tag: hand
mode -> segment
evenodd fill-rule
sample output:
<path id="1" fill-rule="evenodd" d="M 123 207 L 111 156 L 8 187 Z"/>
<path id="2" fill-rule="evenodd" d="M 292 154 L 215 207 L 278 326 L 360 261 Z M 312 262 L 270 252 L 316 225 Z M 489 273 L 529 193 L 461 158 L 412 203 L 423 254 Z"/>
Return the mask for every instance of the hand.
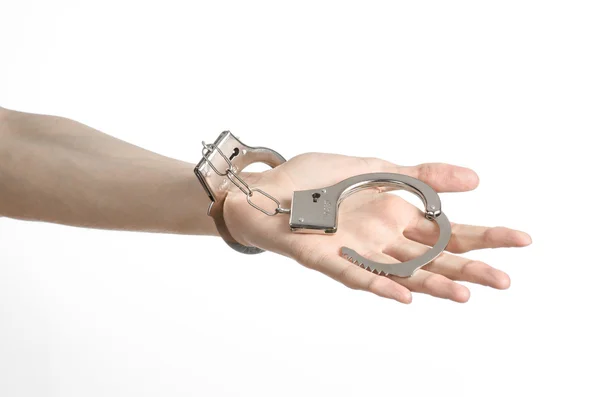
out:
<path id="1" fill-rule="evenodd" d="M 341 246 L 348 246 L 369 259 L 385 263 L 395 263 L 418 257 L 437 241 L 438 232 L 435 223 L 428 221 L 420 210 L 399 197 L 374 188 L 353 194 L 344 200 L 339 209 L 338 232 L 332 235 L 301 234 L 290 232 L 288 215 L 267 216 L 249 206 L 243 193 L 233 190 L 227 197 L 224 207 L 225 221 L 234 238 L 243 245 L 254 246 L 290 257 L 307 267 L 325 274 L 353 289 L 359 289 L 409 304 L 412 299 L 411 291 L 466 303 L 470 295 L 468 288 L 454 281 L 466 281 L 501 289 L 509 288 L 510 280 L 507 274 L 480 261 L 445 253 L 407 278 L 377 275 L 357 266 L 340 255 Z M 311 153 L 298 156 L 276 168 L 262 173 L 244 173 L 244 177 L 251 187 L 260 188 L 280 200 L 284 209 L 289 207 L 293 191 L 329 186 L 355 175 L 376 172 L 391 172 L 405 174 L 422 180 L 439 192 L 462 192 L 476 188 L 479 181 L 475 172 L 469 169 L 445 164 L 425 164 L 409 167 L 399 166 L 376 158 L 363 158 L 329 154 Z M 475 249 L 528 246 L 532 241 L 526 233 L 502 227 L 489 227 L 452 224 L 452 235 L 447 250 L 454 253 L 464 253 Z M 275 208 L 272 202 L 255 194 L 253 198 L 266 208 Z"/>

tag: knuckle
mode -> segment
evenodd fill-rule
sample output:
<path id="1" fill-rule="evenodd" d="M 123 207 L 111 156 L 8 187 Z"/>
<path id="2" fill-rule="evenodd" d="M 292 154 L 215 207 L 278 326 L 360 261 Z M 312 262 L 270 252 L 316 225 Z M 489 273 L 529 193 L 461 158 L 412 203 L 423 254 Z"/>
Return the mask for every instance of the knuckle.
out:
<path id="1" fill-rule="evenodd" d="M 467 277 L 473 274 L 475 269 L 481 265 L 482 263 L 478 261 L 474 260 L 469 260 L 469 261 L 464 264 L 464 265 L 460 267 L 459 271 L 459 275 L 463 278 Z"/>
<path id="2" fill-rule="evenodd" d="M 506 245 L 505 241 L 498 241 L 499 239 L 498 237 L 505 233 L 508 229 L 501 227 L 492 227 L 484 231 L 482 239 L 483 243 L 486 247 L 492 247 L 500 245 Z"/>
<path id="3" fill-rule="evenodd" d="M 468 252 L 469 250 L 465 245 L 453 236 L 452 239 L 454 239 L 453 243 L 449 249 L 450 252 L 458 254 L 462 254 Z"/>
<path id="4" fill-rule="evenodd" d="M 461 254 L 469 251 L 470 249 L 467 243 L 460 238 L 461 232 L 461 225 L 455 224 L 451 224 L 451 235 L 449 247 L 449 251 L 455 253 Z"/>
<path id="5" fill-rule="evenodd" d="M 379 295 L 383 295 L 385 289 L 388 284 L 392 282 L 391 280 L 385 278 L 380 276 L 374 275 L 368 282 L 366 286 L 366 290 L 369 292 Z"/>
<path id="6" fill-rule="evenodd" d="M 417 178 L 421 180 L 429 180 L 434 174 L 433 164 L 422 164 L 418 166 Z"/>
<path id="7" fill-rule="evenodd" d="M 428 275 L 424 278 L 421 286 L 424 291 L 430 291 L 435 290 L 438 285 L 444 281 L 444 277 L 441 276 L 433 273 Z"/>
<path id="8" fill-rule="evenodd" d="M 367 170 L 374 171 L 381 171 L 389 168 L 388 165 L 386 161 L 376 157 L 358 157 L 358 158 L 361 163 Z"/>
<path id="9" fill-rule="evenodd" d="M 421 180 L 426 181 L 431 184 L 431 183 L 442 182 L 446 180 L 452 179 L 456 177 L 452 167 L 448 164 L 436 163 L 426 163 L 418 166 L 417 178 Z"/>

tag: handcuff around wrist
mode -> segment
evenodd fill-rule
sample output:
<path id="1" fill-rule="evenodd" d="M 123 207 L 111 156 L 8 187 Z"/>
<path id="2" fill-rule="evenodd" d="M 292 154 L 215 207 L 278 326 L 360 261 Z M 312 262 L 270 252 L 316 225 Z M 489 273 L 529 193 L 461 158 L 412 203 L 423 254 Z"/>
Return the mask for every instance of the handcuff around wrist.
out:
<path id="1" fill-rule="evenodd" d="M 195 173 L 211 200 L 207 214 L 212 217 L 220 235 L 229 246 L 239 252 L 247 254 L 256 254 L 265 251 L 259 248 L 242 245 L 233 238 L 223 218 L 223 204 L 232 184 L 244 193 L 249 205 L 269 216 L 284 214 L 290 214 L 290 232 L 332 234 L 337 232 L 339 206 L 344 199 L 356 192 L 375 187 L 383 187 L 389 190 L 402 189 L 413 193 L 419 197 L 425 206 L 424 217 L 437 224 L 440 232 L 437 243 L 422 255 L 406 262 L 390 264 L 371 261 L 348 247 L 342 247 L 341 254 L 354 263 L 377 274 L 409 277 L 418 269 L 431 262 L 445 250 L 451 237 L 451 224 L 441 209 L 441 200 L 435 191 L 427 184 L 415 178 L 406 175 L 394 173 L 370 173 L 351 177 L 331 186 L 294 192 L 290 209 L 282 208 L 279 200 L 259 188 L 249 186 L 239 175 L 244 168 L 253 163 L 264 163 L 274 168 L 287 161 L 280 154 L 268 148 L 247 146 L 228 131 L 223 131 L 212 145 L 203 142 L 202 158 L 194 170 Z M 273 210 L 265 209 L 252 201 L 256 194 L 263 195 L 277 205 Z"/>

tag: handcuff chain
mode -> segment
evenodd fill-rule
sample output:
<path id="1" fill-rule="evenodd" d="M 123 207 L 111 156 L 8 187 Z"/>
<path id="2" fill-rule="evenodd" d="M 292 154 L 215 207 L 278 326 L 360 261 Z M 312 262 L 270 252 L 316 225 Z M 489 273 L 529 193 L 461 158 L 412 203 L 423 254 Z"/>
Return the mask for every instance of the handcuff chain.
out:
<path id="1" fill-rule="evenodd" d="M 206 144 L 203 140 L 202 143 L 203 147 L 202 154 L 204 159 L 218 176 L 225 176 L 241 191 L 246 195 L 247 202 L 254 208 L 269 216 L 273 216 L 279 214 L 289 214 L 291 209 L 282 208 L 279 200 L 262 190 L 257 188 L 251 188 L 236 172 L 236 168 L 228 157 L 214 144 Z M 274 211 L 269 211 L 252 202 L 251 198 L 254 192 L 261 194 L 277 204 L 277 206 Z M 215 150 L 224 158 L 228 165 L 228 167 L 224 173 L 220 172 L 209 159 L 208 156 Z"/>

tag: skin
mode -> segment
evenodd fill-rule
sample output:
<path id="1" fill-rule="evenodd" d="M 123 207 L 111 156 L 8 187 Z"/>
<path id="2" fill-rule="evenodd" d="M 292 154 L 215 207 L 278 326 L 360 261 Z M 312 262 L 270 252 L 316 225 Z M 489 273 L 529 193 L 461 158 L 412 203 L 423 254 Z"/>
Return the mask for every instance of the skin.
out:
<path id="1" fill-rule="evenodd" d="M 60 117 L 23 113 L 0 108 L 0 216 L 104 229 L 207 235 L 218 235 L 211 219 L 205 213 L 209 200 L 192 171 L 194 165 L 157 154 L 122 141 L 74 121 Z M 485 263 L 458 255 L 477 249 L 527 246 L 532 242 L 529 234 L 508 228 L 452 224 L 452 236 L 446 252 L 409 278 L 379 276 L 357 266 L 340 256 L 341 246 L 348 246 L 371 260 L 388 263 L 408 260 L 420 255 L 437 241 L 437 226 L 424 218 L 420 210 L 399 197 L 374 188 L 351 195 L 340 205 L 338 232 L 329 236 L 291 233 L 286 215 L 267 216 L 249 206 L 245 195 L 233 187 L 224 202 L 224 218 L 233 237 L 242 244 L 256 246 L 291 258 L 308 268 L 319 271 L 353 289 L 363 290 L 404 303 L 412 302 L 412 291 L 465 303 L 470 297 L 469 289 L 456 281 L 464 281 L 502 289 L 509 288 L 510 280 L 507 274 Z M 439 192 L 460 192 L 472 190 L 480 183 L 477 174 L 470 169 L 446 164 L 423 164 L 415 166 L 401 166 L 376 158 L 365 158 L 319 153 L 306 153 L 293 158 L 275 169 L 259 173 L 242 173 L 251 187 L 261 188 L 281 201 L 283 207 L 289 208 L 293 191 L 328 186 L 354 175 L 375 172 L 392 172 L 405 174 L 422 180 Z M 252 199 L 271 210 L 273 203 L 257 195 Z"/>

